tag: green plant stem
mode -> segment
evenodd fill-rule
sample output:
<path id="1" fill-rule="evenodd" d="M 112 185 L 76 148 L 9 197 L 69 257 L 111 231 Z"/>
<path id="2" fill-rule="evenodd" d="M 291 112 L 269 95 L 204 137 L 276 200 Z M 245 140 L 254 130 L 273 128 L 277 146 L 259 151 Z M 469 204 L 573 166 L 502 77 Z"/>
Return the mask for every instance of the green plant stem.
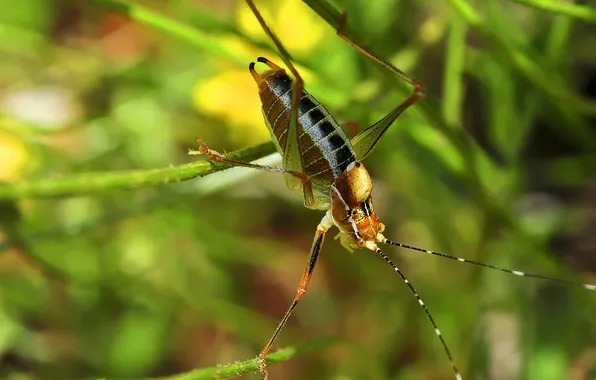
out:
<path id="1" fill-rule="evenodd" d="M 552 75 L 533 60 L 530 56 L 508 42 L 497 31 L 491 30 L 483 24 L 482 19 L 474 9 L 464 0 L 450 0 L 451 6 L 467 21 L 469 25 L 480 33 L 488 43 L 492 45 L 497 53 L 497 57 L 505 59 L 518 72 L 537 88 L 546 94 L 551 104 L 562 114 L 573 118 L 566 129 L 564 138 L 571 138 L 589 151 L 596 149 L 596 136 L 589 125 L 580 118 L 581 114 L 588 115 L 596 115 L 596 103 L 590 100 L 571 92 L 565 84 L 552 80 Z"/>
<path id="2" fill-rule="evenodd" d="M 64 178 L 46 179 L 0 184 L 0 199 L 8 199 L 78 195 L 91 192 L 120 189 L 129 189 L 173 183 L 187 180 L 206 175 L 229 168 L 229 165 L 215 164 L 205 160 L 164 168 L 145 170 L 120 171 L 82 174 L 70 176 Z M 245 161 L 252 161 L 272 153 L 276 150 L 271 142 L 239 150 L 225 155 L 231 159 Z"/>
<path id="3" fill-rule="evenodd" d="M 155 378 L 150 380 L 197 380 L 224 379 L 248 373 L 259 371 L 259 360 L 256 358 L 232 364 L 195 370 L 181 374 L 172 376 Z M 311 352 L 325 349 L 339 342 L 338 338 L 333 337 L 316 340 L 291 347 L 287 347 L 280 350 L 267 356 L 267 365 L 280 363 Z"/>
<path id="4" fill-rule="evenodd" d="M 443 87 L 444 96 L 442 102 L 442 114 L 449 125 L 460 125 L 462 121 L 461 109 L 463 98 L 463 82 L 462 75 L 464 71 L 465 65 L 466 35 L 468 29 L 467 24 L 460 15 L 454 15 L 450 21 L 449 32 L 446 52 L 447 50 L 446 64 Z"/>
<path id="5" fill-rule="evenodd" d="M 545 50 L 543 54 L 544 59 L 541 65 L 548 70 L 559 73 L 568 72 L 569 68 L 564 57 L 566 57 L 569 42 L 575 20 L 568 17 L 561 16 L 554 17 L 547 36 Z M 519 144 L 512 146 L 511 152 L 517 152 L 518 157 L 522 153 L 521 144 L 525 143 L 531 130 L 530 126 L 539 116 L 543 102 L 537 91 L 532 91 L 528 96 L 524 110 L 519 121 L 520 129 L 525 131 L 524 136 L 520 136 Z M 564 134 L 567 126 L 562 126 L 558 133 Z"/>
<path id="6" fill-rule="evenodd" d="M 544 11 L 551 12 L 556 14 L 563 15 L 587 21 L 596 23 L 596 9 L 590 7 L 578 5 L 571 2 L 551 0 L 509 0 L 509 1 L 520 4 L 525 5 Z"/>
<path id="7" fill-rule="evenodd" d="M 183 41 L 202 51 L 206 52 L 212 55 L 223 57 L 245 67 L 250 58 L 235 50 L 193 27 L 186 25 L 168 17 L 159 14 L 137 4 L 132 4 L 119 0 L 91 0 L 91 2 L 102 8 L 127 15 L 131 19 L 139 23 L 160 31 L 178 40 Z"/>
<path id="8" fill-rule="evenodd" d="M 449 0 L 452 6 L 468 23 L 472 27 L 477 30 L 490 42 L 503 53 L 504 56 L 513 66 L 517 70 L 533 84 L 551 97 L 554 103 L 563 106 L 568 106 L 579 112 L 591 115 L 596 115 L 596 103 L 575 94 L 560 85 L 554 86 L 550 80 L 550 76 L 526 54 L 511 46 L 499 36 L 496 31 L 492 31 L 485 27 L 479 14 L 464 0 Z"/>

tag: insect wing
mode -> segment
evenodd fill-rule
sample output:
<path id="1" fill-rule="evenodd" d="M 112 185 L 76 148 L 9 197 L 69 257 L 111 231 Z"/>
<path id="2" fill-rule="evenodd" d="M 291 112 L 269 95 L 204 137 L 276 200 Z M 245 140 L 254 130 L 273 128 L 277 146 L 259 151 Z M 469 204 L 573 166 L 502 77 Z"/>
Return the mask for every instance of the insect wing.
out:
<path id="1" fill-rule="evenodd" d="M 367 155 L 371 152 L 385 132 L 393 122 L 398 115 L 393 115 L 393 111 L 381 120 L 365 129 L 351 140 L 352 146 L 356 154 L 357 159 L 360 161 L 364 160 Z"/>
<path id="2" fill-rule="evenodd" d="M 291 108 L 287 132 L 287 137 L 285 143 L 283 159 L 283 168 L 301 173 L 304 172 L 300 150 L 296 119 L 296 111 Z M 286 175 L 286 183 L 289 189 L 295 191 L 302 187 L 302 183 L 299 178 L 291 175 Z"/>
<path id="3" fill-rule="evenodd" d="M 304 173 L 304 169 L 302 161 L 302 155 L 300 149 L 298 126 L 298 110 L 293 103 L 290 113 L 290 117 L 283 159 L 283 167 L 290 170 L 301 173 Z M 311 207 L 315 206 L 315 201 L 311 187 L 309 192 L 304 187 L 304 185 L 300 179 L 295 176 L 287 174 L 285 177 L 287 187 L 296 192 L 301 192 L 304 197 L 304 202 L 307 207 Z"/>

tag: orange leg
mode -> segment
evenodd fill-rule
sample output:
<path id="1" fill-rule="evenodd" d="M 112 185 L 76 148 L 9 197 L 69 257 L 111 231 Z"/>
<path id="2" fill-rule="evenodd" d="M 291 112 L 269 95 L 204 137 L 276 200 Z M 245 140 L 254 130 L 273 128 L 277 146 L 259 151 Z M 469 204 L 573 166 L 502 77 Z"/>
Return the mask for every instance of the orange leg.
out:
<path id="1" fill-rule="evenodd" d="M 259 354 L 260 364 L 260 371 L 262 374 L 264 380 L 268 380 L 268 375 L 266 359 L 275 340 L 289 318 L 291 314 L 306 292 L 312 276 L 327 230 L 333 225 L 332 221 L 326 215 L 317 228 L 309 259 L 299 284 L 294 300 L 288 309 L 268 342 Z"/>

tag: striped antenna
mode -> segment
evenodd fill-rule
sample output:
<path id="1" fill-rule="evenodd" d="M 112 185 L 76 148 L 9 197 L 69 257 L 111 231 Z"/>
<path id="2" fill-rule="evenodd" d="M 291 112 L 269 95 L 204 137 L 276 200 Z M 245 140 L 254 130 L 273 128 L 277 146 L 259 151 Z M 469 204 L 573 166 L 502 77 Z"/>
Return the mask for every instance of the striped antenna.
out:
<path id="1" fill-rule="evenodd" d="M 454 372 L 456 380 L 463 380 L 461 375 L 454 361 L 450 351 L 437 325 L 427 307 L 409 280 L 405 276 L 399 268 L 378 248 L 374 251 L 389 264 L 399 275 L 403 280 L 417 300 L 419 304 L 425 313 L 428 319 L 432 325 L 437 336 L 440 340 L 446 354 Z"/>
<path id="2" fill-rule="evenodd" d="M 544 275 L 527 273 L 520 271 L 503 268 L 492 265 L 457 257 L 452 256 L 441 253 L 428 250 L 396 242 L 385 238 L 383 243 L 393 245 L 415 251 L 426 253 L 431 255 L 438 256 L 449 259 L 482 267 L 496 270 L 522 277 L 534 278 L 571 286 L 582 287 L 588 290 L 596 291 L 596 285 L 577 282 L 561 279 L 545 276 Z"/>

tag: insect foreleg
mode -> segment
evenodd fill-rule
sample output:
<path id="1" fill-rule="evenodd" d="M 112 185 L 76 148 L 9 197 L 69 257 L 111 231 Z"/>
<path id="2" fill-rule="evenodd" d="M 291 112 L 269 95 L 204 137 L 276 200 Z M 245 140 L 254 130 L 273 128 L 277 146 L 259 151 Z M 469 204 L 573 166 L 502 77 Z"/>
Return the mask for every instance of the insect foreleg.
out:
<path id="1" fill-rule="evenodd" d="M 326 215 L 325 216 L 317 227 L 317 231 L 313 243 L 308 261 L 298 287 L 294 300 L 288 309 L 268 342 L 259 355 L 260 363 L 260 372 L 264 375 L 264 380 L 268 380 L 268 374 L 266 362 L 266 358 L 275 340 L 287 321 L 291 314 L 306 292 L 312 276 L 327 230 L 333 226 L 332 220 Z"/>

